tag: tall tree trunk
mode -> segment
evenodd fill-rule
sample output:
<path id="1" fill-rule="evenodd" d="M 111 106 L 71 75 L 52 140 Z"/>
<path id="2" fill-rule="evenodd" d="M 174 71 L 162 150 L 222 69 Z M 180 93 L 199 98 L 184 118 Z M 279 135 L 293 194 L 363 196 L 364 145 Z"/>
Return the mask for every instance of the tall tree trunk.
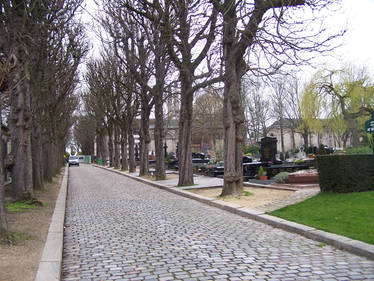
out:
<path id="1" fill-rule="evenodd" d="M 127 170 L 129 169 L 128 156 L 128 147 L 127 126 L 126 122 L 123 123 L 121 127 L 121 156 L 122 154 L 121 169 L 123 170 Z"/>
<path id="2" fill-rule="evenodd" d="M 241 74 L 235 69 L 235 65 L 231 65 L 231 70 L 229 70 L 229 64 L 226 70 L 227 79 L 230 79 L 231 83 L 225 83 L 224 98 L 224 131 L 225 135 L 224 150 L 224 185 L 221 196 L 230 195 L 240 195 L 243 191 L 243 177 L 242 159 L 243 155 L 242 151 L 243 135 L 244 113 L 241 107 L 239 94 L 240 88 Z"/>
<path id="3" fill-rule="evenodd" d="M 140 170 L 139 174 L 140 176 L 144 176 L 149 174 L 149 145 L 150 141 L 149 128 L 149 118 L 150 110 L 148 109 L 143 108 L 141 112 L 141 118 L 140 139 Z"/>
<path id="4" fill-rule="evenodd" d="M 11 136 L 12 146 L 12 153 L 14 161 L 14 165 L 12 171 L 12 189 L 16 199 L 28 199 L 32 198 L 33 183 L 32 174 L 31 132 L 32 126 L 31 103 L 31 94 L 30 75 L 28 69 L 27 55 L 22 43 L 15 47 L 15 53 L 16 63 L 17 64 L 13 70 L 12 82 L 13 92 L 11 100 L 11 108 L 10 123 L 12 132 Z"/>
<path id="5" fill-rule="evenodd" d="M 50 140 L 45 140 L 42 145 L 42 151 L 43 163 L 44 161 L 45 165 L 43 165 L 43 180 L 45 180 L 50 181 L 52 178 L 51 167 L 49 166 L 49 162 L 48 158 L 50 157 L 51 151 L 51 147 L 50 149 L 51 143 L 50 145 Z M 45 134 L 45 131 L 44 132 Z"/>
<path id="6" fill-rule="evenodd" d="M 352 140 L 351 146 L 355 148 L 359 147 L 360 143 L 359 139 L 360 139 L 359 129 L 358 128 L 357 124 L 357 120 L 349 116 L 349 114 L 347 114 L 346 113 L 345 118 L 348 122 L 348 126 L 349 126 L 351 132 Z"/>
<path id="7" fill-rule="evenodd" d="M 281 152 L 283 153 L 285 152 L 284 143 L 284 122 L 283 118 L 280 118 L 280 126 L 281 142 Z"/>
<path id="8" fill-rule="evenodd" d="M 33 185 L 35 189 L 42 189 L 44 185 L 43 182 L 43 177 L 44 179 L 43 172 L 43 162 L 41 136 L 41 131 L 40 124 L 35 121 L 37 120 L 33 120 L 32 142 L 32 147 L 33 179 Z"/>
<path id="9" fill-rule="evenodd" d="M 166 178 L 165 169 L 165 154 L 163 148 L 163 144 L 165 137 L 164 128 L 163 105 L 162 92 L 158 92 L 155 98 L 155 127 L 154 131 L 155 149 L 156 164 L 155 173 L 156 180 L 162 180 Z"/>
<path id="10" fill-rule="evenodd" d="M 181 97 L 181 106 L 180 111 L 179 130 L 178 155 L 179 177 L 178 186 L 189 186 L 194 184 L 193 176 L 192 157 L 191 145 L 192 141 L 191 131 L 192 129 L 193 107 L 193 99 L 192 82 L 191 78 L 187 76 L 189 74 L 181 74 L 181 92 L 184 93 Z"/>
<path id="11" fill-rule="evenodd" d="M 101 158 L 103 161 L 103 136 L 98 132 L 97 131 L 96 138 L 96 145 L 97 149 L 96 154 L 97 158 Z"/>
<path id="12" fill-rule="evenodd" d="M 120 167 L 120 130 L 118 126 L 119 125 L 114 125 L 114 168 L 119 169 Z"/>
<path id="13" fill-rule="evenodd" d="M 291 130 L 291 135 L 292 145 L 292 149 L 295 149 L 296 148 L 295 137 L 295 131 L 292 127 Z"/>
<path id="14" fill-rule="evenodd" d="M 49 144 L 49 152 L 47 156 L 47 161 L 45 162 L 48 167 L 48 180 L 52 180 L 53 176 L 56 174 L 57 170 L 57 165 L 58 161 L 57 156 L 57 145 L 55 142 L 56 138 L 52 137 L 51 141 Z"/>
<path id="15" fill-rule="evenodd" d="M 2 112 L 0 109 L 0 162 L 0 236 L 8 231 L 8 226 L 6 214 L 5 203 L 5 191 L 4 178 L 4 174 L 2 173 L 6 172 L 4 168 L 4 157 L 3 159 L 4 151 L 4 146 L 2 134 Z"/>
<path id="16" fill-rule="evenodd" d="M 107 135 L 105 134 L 103 134 L 102 138 L 103 144 L 102 142 L 103 147 L 102 145 L 103 151 L 102 150 L 103 158 L 103 165 L 107 165 L 107 161 L 109 160 L 109 154 L 108 139 L 109 139 Z"/>
<path id="17" fill-rule="evenodd" d="M 135 142 L 133 133 L 132 124 L 129 124 L 128 133 L 129 159 L 129 171 L 130 173 L 134 173 L 136 171 L 136 167 L 135 150 Z"/>
<path id="18" fill-rule="evenodd" d="M 108 142 L 109 160 L 109 166 L 112 167 L 114 166 L 114 161 L 113 140 L 113 129 L 111 124 L 108 124 L 107 130 L 108 134 Z"/>
<path id="19" fill-rule="evenodd" d="M 347 131 L 343 134 L 342 138 L 343 146 L 344 149 L 346 149 L 348 140 L 349 138 L 349 133 Z"/>
<path id="20" fill-rule="evenodd" d="M 245 120 L 242 105 L 240 92 L 241 88 L 241 79 L 245 72 L 246 65 L 242 57 L 245 53 L 237 50 L 235 33 L 237 21 L 236 14 L 236 9 L 235 5 L 229 5 L 224 13 L 224 26 L 223 35 L 224 39 L 223 43 L 225 68 L 224 89 L 224 106 L 223 110 L 224 134 L 225 138 L 224 145 L 224 184 L 221 196 L 228 195 L 240 195 L 243 191 L 243 180 L 242 176 L 243 172 L 242 163 L 242 148 L 244 128 L 243 124 Z"/>
<path id="21" fill-rule="evenodd" d="M 304 142 L 305 150 L 305 152 L 306 154 L 309 147 L 309 134 L 308 130 L 304 129 L 303 128 L 302 135 Z"/>

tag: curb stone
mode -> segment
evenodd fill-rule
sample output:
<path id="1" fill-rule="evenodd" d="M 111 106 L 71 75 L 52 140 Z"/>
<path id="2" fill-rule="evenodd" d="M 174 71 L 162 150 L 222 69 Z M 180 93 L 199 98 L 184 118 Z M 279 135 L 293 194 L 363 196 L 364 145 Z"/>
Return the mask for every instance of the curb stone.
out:
<path id="1" fill-rule="evenodd" d="M 59 193 L 56 202 L 54 211 L 49 228 L 47 238 L 44 247 L 38 270 L 34 281 L 56 281 L 60 280 L 61 274 L 62 257 L 63 247 L 64 226 L 67 190 L 69 169 L 66 165 Z"/>
<path id="2" fill-rule="evenodd" d="M 331 245 L 339 249 L 344 250 L 353 254 L 365 257 L 371 260 L 374 260 L 374 245 L 370 244 L 343 236 L 327 232 L 311 227 L 266 214 L 266 213 L 248 208 L 245 208 L 236 204 L 226 202 L 221 200 L 210 198 L 195 194 L 176 188 L 165 186 L 156 182 L 128 174 L 115 169 L 96 165 L 93 166 L 107 170 L 122 175 L 140 182 L 145 183 L 163 190 L 165 190 L 181 196 L 186 197 L 229 212 L 273 226 L 273 227 L 280 228 L 286 231 L 296 233 L 310 239 Z"/>

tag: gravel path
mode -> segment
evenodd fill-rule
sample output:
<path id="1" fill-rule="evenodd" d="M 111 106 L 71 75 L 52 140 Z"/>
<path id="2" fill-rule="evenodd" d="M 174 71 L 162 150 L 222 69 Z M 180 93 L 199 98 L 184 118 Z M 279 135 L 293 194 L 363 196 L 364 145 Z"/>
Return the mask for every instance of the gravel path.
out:
<path id="1" fill-rule="evenodd" d="M 273 227 L 235 215 L 165 191 L 160 190 L 107 171 L 87 165 L 70 168 L 62 274 L 62 280 L 227 280 L 374 280 L 374 262 Z"/>
<path id="2" fill-rule="evenodd" d="M 255 209 L 259 211 L 270 212 L 284 207 L 290 205 L 298 203 L 303 201 L 314 196 L 320 192 L 320 190 L 315 188 L 306 189 L 298 190 L 297 190 L 289 196 L 279 199 L 275 200 L 270 203 L 256 207 Z"/>

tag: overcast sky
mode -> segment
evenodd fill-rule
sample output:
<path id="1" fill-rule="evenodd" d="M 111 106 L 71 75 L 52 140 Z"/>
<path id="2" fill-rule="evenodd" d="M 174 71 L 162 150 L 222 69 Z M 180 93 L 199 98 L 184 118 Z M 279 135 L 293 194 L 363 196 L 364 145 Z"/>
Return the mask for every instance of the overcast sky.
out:
<path id="1" fill-rule="evenodd" d="M 343 0 L 343 8 L 342 15 L 336 15 L 337 22 L 341 23 L 345 20 L 347 24 L 347 32 L 343 39 L 344 45 L 336 52 L 341 56 L 340 60 L 357 65 L 368 67 L 372 75 L 374 75 L 374 0 Z M 330 24 L 334 24 L 335 19 L 331 19 Z"/>
<path id="2" fill-rule="evenodd" d="M 321 58 L 321 63 L 324 67 L 337 68 L 345 64 L 352 64 L 359 67 L 363 66 L 367 67 L 371 74 L 374 75 L 374 0 L 342 0 L 343 5 L 343 9 L 330 17 L 326 22 L 327 25 L 334 29 L 346 26 L 347 32 L 342 40 L 344 44 L 336 50 L 331 58 Z M 91 14 L 96 15 L 93 0 L 86 0 L 87 5 L 87 9 Z M 89 33 L 91 44 L 97 45 L 100 43 L 96 40 L 93 40 L 93 35 L 90 31 Z M 86 22 L 93 23 L 92 18 L 87 15 L 84 17 Z M 98 55 L 98 46 L 95 46 L 95 55 Z M 315 65 L 315 69 L 321 66 Z"/>

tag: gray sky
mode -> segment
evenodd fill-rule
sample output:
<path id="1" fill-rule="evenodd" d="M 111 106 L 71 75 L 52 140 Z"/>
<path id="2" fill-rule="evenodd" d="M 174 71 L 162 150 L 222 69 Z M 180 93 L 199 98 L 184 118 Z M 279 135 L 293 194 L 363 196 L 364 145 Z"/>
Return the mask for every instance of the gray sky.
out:
<path id="1" fill-rule="evenodd" d="M 343 0 L 343 10 L 341 15 L 336 15 L 336 17 L 329 20 L 329 24 L 342 23 L 347 22 L 347 33 L 343 40 L 343 45 L 337 51 L 338 56 L 336 63 L 343 61 L 360 66 L 365 66 L 370 70 L 371 74 L 374 74 L 374 0 Z"/>
<path id="2" fill-rule="evenodd" d="M 343 9 L 326 20 L 326 25 L 334 29 L 346 26 L 347 28 L 347 32 L 342 40 L 343 42 L 342 46 L 335 50 L 330 58 L 322 57 L 316 61 L 325 67 L 332 68 L 337 68 L 348 64 L 352 64 L 358 67 L 366 67 L 373 76 L 374 74 L 374 0 L 342 0 L 343 5 Z M 90 27 L 88 27 L 90 40 L 94 47 L 92 52 L 95 56 L 99 54 L 99 41 L 94 38 L 94 33 L 89 31 Z M 86 8 L 90 14 L 96 16 L 94 0 L 86 0 Z M 95 22 L 88 13 L 84 16 L 84 20 L 91 25 Z M 320 67 L 317 63 L 313 68 L 316 69 Z M 312 73 L 307 73 L 306 76 L 308 76 Z M 306 72 L 312 72 L 310 69 Z"/>

